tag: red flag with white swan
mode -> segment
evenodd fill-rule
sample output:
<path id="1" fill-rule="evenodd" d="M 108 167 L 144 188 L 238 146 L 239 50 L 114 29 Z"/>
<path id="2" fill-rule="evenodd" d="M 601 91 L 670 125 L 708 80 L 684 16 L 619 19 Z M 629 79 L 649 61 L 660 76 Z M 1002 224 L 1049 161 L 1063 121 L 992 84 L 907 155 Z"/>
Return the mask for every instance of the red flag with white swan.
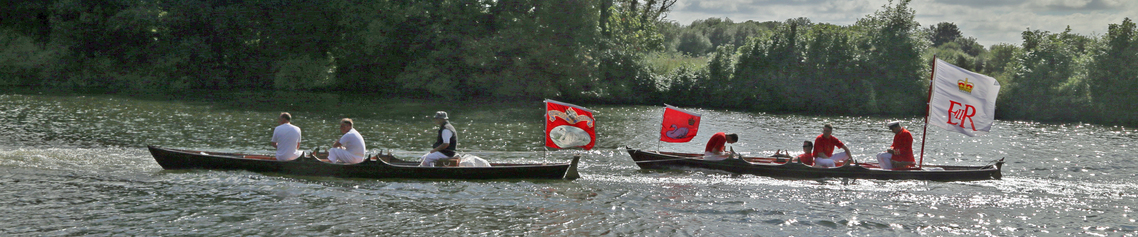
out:
<path id="1" fill-rule="evenodd" d="M 546 126 L 545 130 L 546 136 L 545 145 L 549 147 L 560 149 L 574 147 L 580 147 L 586 150 L 590 150 L 595 144 L 595 122 L 592 111 L 580 106 L 575 105 L 552 100 L 545 100 L 546 108 L 545 116 L 546 122 Z"/>
<path id="2" fill-rule="evenodd" d="M 663 116 L 662 127 L 660 135 L 660 141 L 675 143 L 689 142 L 696 136 L 699 126 L 701 115 L 665 104 L 666 108 Z"/>

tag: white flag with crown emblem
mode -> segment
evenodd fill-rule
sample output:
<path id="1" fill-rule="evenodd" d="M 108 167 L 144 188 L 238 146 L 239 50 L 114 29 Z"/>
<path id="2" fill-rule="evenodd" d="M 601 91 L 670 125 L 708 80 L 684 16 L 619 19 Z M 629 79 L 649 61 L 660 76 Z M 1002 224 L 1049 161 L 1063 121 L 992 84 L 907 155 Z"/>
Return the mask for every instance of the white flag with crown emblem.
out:
<path id="1" fill-rule="evenodd" d="M 932 93 L 929 103 L 929 115 L 928 119 L 930 123 L 950 131 L 958 132 L 970 136 L 987 134 L 994 122 L 994 114 L 996 101 L 1000 87 L 999 82 L 992 77 L 966 70 L 936 58 L 933 79 Z"/>

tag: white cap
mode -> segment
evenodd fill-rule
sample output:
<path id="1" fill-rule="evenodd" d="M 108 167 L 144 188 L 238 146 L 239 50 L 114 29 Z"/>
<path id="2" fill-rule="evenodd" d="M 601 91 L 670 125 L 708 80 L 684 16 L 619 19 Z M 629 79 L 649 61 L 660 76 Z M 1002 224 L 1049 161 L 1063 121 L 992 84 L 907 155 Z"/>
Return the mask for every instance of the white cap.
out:
<path id="1" fill-rule="evenodd" d="M 888 123 L 887 122 L 887 127 L 899 126 L 900 125 L 900 121 L 892 121 Z"/>
<path id="2" fill-rule="evenodd" d="M 434 117 L 432 118 L 437 119 L 448 119 L 448 114 L 444 111 L 437 111 Z"/>

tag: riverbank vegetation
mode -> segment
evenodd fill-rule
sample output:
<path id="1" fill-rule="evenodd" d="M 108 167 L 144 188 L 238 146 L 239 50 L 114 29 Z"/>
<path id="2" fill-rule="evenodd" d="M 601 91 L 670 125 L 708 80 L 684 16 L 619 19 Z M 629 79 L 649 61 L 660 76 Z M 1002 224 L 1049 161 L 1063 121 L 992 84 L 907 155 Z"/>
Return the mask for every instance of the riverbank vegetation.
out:
<path id="1" fill-rule="evenodd" d="M 1106 35 L 1092 36 L 1026 29 L 1021 44 L 980 45 L 948 21 L 925 27 L 916 22 L 908 0 L 891 3 L 850 25 L 835 25 L 802 18 L 765 22 L 734 22 L 729 19 L 710 18 L 685 25 L 663 19 L 675 0 L 571 0 L 567 1 L 471 0 L 447 1 L 295 0 L 17 0 L 0 8 L 0 85 L 60 88 L 97 88 L 126 91 L 234 90 L 323 91 L 453 99 L 488 98 L 531 100 L 552 98 L 583 103 L 672 104 L 682 106 L 788 113 L 913 116 L 923 114 L 932 56 L 996 78 L 1002 83 L 997 118 L 1065 122 L 1076 121 L 1131 125 L 1138 124 L 1138 96 L 1130 92 L 1138 88 L 1138 36 L 1132 19 L 1111 25 Z"/>

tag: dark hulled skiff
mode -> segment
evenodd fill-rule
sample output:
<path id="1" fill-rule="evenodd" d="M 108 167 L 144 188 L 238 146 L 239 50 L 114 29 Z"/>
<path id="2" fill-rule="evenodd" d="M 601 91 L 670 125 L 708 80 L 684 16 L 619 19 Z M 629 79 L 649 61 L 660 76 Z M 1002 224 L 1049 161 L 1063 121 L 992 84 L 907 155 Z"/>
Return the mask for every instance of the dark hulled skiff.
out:
<path id="1" fill-rule="evenodd" d="M 701 154 L 674 153 L 668 152 L 646 151 L 628 148 L 627 152 L 641 169 L 701 169 L 716 170 L 740 174 L 749 174 L 776 177 L 799 178 L 831 178 L 893 179 L 931 180 L 936 181 L 960 181 L 1000 179 L 1003 159 L 986 166 L 959 166 L 925 165 L 923 170 L 886 170 L 878 168 L 870 164 L 855 164 L 834 168 L 824 168 L 812 167 L 796 162 L 789 162 L 789 158 L 767 158 L 753 157 L 735 158 L 723 160 L 703 160 Z"/>
<path id="2" fill-rule="evenodd" d="M 579 178 L 577 167 L 580 157 L 575 155 L 570 163 L 545 164 L 519 164 L 491 163 L 491 167 L 417 167 L 418 163 L 404 161 L 388 156 L 377 159 L 369 159 L 357 164 L 336 164 L 323 161 L 310 154 L 291 161 L 278 161 L 270 156 L 172 149 L 148 146 L 150 152 L 160 166 L 166 169 L 199 169 L 244 170 L 259 172 L 269 172 L 296 175 L 341 177 L 345 178 L 402 179 L 560 179 L 573 180 Z"/>

